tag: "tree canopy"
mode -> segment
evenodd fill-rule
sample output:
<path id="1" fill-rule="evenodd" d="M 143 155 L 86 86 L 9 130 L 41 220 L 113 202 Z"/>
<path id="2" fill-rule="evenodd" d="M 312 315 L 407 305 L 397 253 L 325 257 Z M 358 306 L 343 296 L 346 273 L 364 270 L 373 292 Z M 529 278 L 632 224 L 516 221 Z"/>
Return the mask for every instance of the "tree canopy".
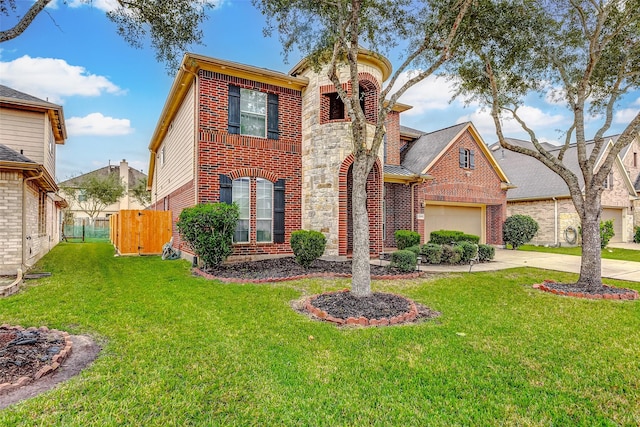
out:
<path id="1" fill-rule="evenodd" d="M 137 48 L 143 47 L 145 41 L 149 40 L 156 53 L 158 61 L 165 63 L 168 71 L 174 72 L 183 54 L 191 44 L 198 44 L 202 38 L 202 31 L 200 27 L 207 17 L 206 12 L 215 6 L 213 0 L 117 0 L 117 6 L 113 9 L 106 12 L 107 17 L 116 25 L 116 32 L 130 45 Z M 3 28 L 0 32 L 0 43 L 20 36 L 52 0 L 36 0 L 31 6 L 28 11 L 23 14 L 16 25 L 7 29 Z M 0 0 L 0 14 L 9 17 L 18 13 L 15 0 Z M 90 4 L 92 0 L 83 0 Z"/>
<path id="2" fill-rule="evenodd" d="M 96 217 L 108 206 L 117 202 L 125 193 L 125 189 L 117 173 L 109 173 L 105 175 L 89 174 L 71 184 L 60 186 L 67 197 L 77 204 L 80 209 L 86 213 L 92 220 Z"/>

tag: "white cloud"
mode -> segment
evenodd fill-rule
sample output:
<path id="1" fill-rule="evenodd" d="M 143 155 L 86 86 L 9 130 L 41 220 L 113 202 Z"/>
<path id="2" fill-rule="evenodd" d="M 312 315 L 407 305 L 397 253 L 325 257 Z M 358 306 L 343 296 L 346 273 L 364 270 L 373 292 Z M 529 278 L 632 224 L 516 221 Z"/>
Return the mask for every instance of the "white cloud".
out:
<path id="1" fill-rule="evenodd" d="M 413 106 L 413 108 L 403 113 L 403 116 L 414 116 L 423 114 L 429 111 L 438 110 L 444 110 L 450 107 L 450 103 L 454 90 L 454 83 L 445 77 L 432 75 L 408 89 L 400 98 L 399 102 Z M 420 70 L 412 70 L 402 73 L 390 93 L 394 93 L 403 84 L 416 74 Z"/>
<path id="2" fill-rule="evenodd" d="M 71 65 L 64 60 L 52 58 L 34 58 L 26 55 L 8 62 L 0 62 L 0 82 L 12 88 L 42 99 L 46 99 L 54 103 L 62 103 L 64 98 L 70 96 L 98 96 L 104 93 L 121 94 L 125 92 L 105 77 L 89 73 L 84 67 Z"/>
<path id="3" fill-rule="evenodd" d="M 632 108 L 627 108 L 617 111 L 614 116 L 614 123 L 621 124 L 629 124 L 633 118 L 637 115 L 640 110 L 640 108 L 634 107 L 630 107 Z M 633 105 L 640 105 L 640 98 Z"/>
<path id="4" fill-rule="evenodd" d="M 72 8 L 77 8 L 81 7 L 86 6 L 92 7 L 106 12 L 114 10 L 119 6 L 117 0 L 93 0 L 89 2 L 86 0 L 70 0 L 67 5 Z"/>
<path id="5" fill-rule="evenodd" d="M 523 119 L 527 126 L 534 130 L 542 140 L 554 140 L 547 135 L 555 131 L 555 126 L 561 124 L 565 119 L 562 115 L 556 114 L 554 115 L 548 114 L 538 108 L 527 106 L 521 106 L 518 111 L 519 116 Z M 489 139 L 485 142 L 490 143 L 496 139 L 495 126 L 493 119 L 488 109 L 477 109 L 470 114 L 462 116 L 457 120 L 457 124 L 471 120 L 483 137 Z M 504 116 L 502 119 L 503 133 L 506 137 L 511 137 L 520 138 L 528 136 L 519 124 L 511 117 Z"/>
<path id="6" fill-rule="evenodd" d="M 120 136 L 132 133 L 134 129 L 131 127 L 129 119 L 118 119 L 111 117 L 107 117 L 100 113 L 92 113 L 84 117 L 72 117 L 66 120 L 67 129 L 70 136 L 92 135 L 95 136 Z"/>

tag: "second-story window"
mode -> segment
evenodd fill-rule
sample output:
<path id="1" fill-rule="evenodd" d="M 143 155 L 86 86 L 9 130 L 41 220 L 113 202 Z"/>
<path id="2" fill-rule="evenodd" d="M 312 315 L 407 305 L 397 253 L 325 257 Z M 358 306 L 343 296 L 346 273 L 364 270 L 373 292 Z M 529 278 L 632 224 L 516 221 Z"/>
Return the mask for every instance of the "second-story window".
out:
<path id="1" fill-rule="evenodd" d="M 459 150 L 459 167 L 466 169 L 474 169 L 475 167 L 474 154 L 474 150 L 461 148 Z"/>
<path id="2" fill-rule="evenodd" d="M 278 100 L 278 95 L 239 87 L 233 85 L 229 85 L 228 114 L 228 132 L 231 134 L 238 134 L 273 139 L 279 139 Z"/>

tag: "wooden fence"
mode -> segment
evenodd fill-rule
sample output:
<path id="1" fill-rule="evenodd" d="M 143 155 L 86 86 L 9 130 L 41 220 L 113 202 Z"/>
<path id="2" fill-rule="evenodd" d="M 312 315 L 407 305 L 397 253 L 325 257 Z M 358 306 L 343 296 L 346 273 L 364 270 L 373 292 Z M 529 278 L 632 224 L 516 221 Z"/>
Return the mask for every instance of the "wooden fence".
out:
<path id="1" fill-rule="evenodd" d="M 110 239 L 116 248 L 117 252 L 121 255 L 158 255 L 162 254 L 162 248 L 165 243 L 169 242 L 172 236 L 172 220 L 171 211 L 133 210 L 122 210 L 118 213 L 110 216 Z"/>

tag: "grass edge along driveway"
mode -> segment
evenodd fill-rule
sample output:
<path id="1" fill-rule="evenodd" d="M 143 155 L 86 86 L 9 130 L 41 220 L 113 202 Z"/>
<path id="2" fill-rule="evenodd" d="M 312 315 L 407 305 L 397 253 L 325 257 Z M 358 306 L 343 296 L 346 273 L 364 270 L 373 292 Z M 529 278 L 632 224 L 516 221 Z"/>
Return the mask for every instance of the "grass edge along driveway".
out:
<path id="1" fill-rule="evenodd" d="M 159 257 L 113 257 L 113 247 L 104 243 L 61 243 L 38 264 L 39 271 L 52 271 L 52 277 L 33 282 L 15 296 L 0 300 L 0 322 L 28 326 L 46 326 L 76 334 L 90 334 L 104 346 L 100 355 L 89 369 L 50 392 L 0 411 L 0 426 L 100 426 L 133 425 L 156 426 L 304 426 L 599 425 L 640 425 L 640 304 L 636 302 L 580 300 L 535 291 L 530 285 L 543 279 L 573 280 L 575 275 L 523 268 L 498 272 L 442 275 L 418 280 L 373 282 L 374 290 L 400 293 L 443 313 L 440 319 L 418 325 L 378 328 L 337 328 L 331 324 L 312 321 L 290 309 L 290 302 L 305 295 L 348 286 L 348 280 L 304 280 L 272 285 L 224 284 L 192 276 L 186 261 L 161 261 Z M 638 289 L 638 284 L 608 281 L 614 285 Z"/>

